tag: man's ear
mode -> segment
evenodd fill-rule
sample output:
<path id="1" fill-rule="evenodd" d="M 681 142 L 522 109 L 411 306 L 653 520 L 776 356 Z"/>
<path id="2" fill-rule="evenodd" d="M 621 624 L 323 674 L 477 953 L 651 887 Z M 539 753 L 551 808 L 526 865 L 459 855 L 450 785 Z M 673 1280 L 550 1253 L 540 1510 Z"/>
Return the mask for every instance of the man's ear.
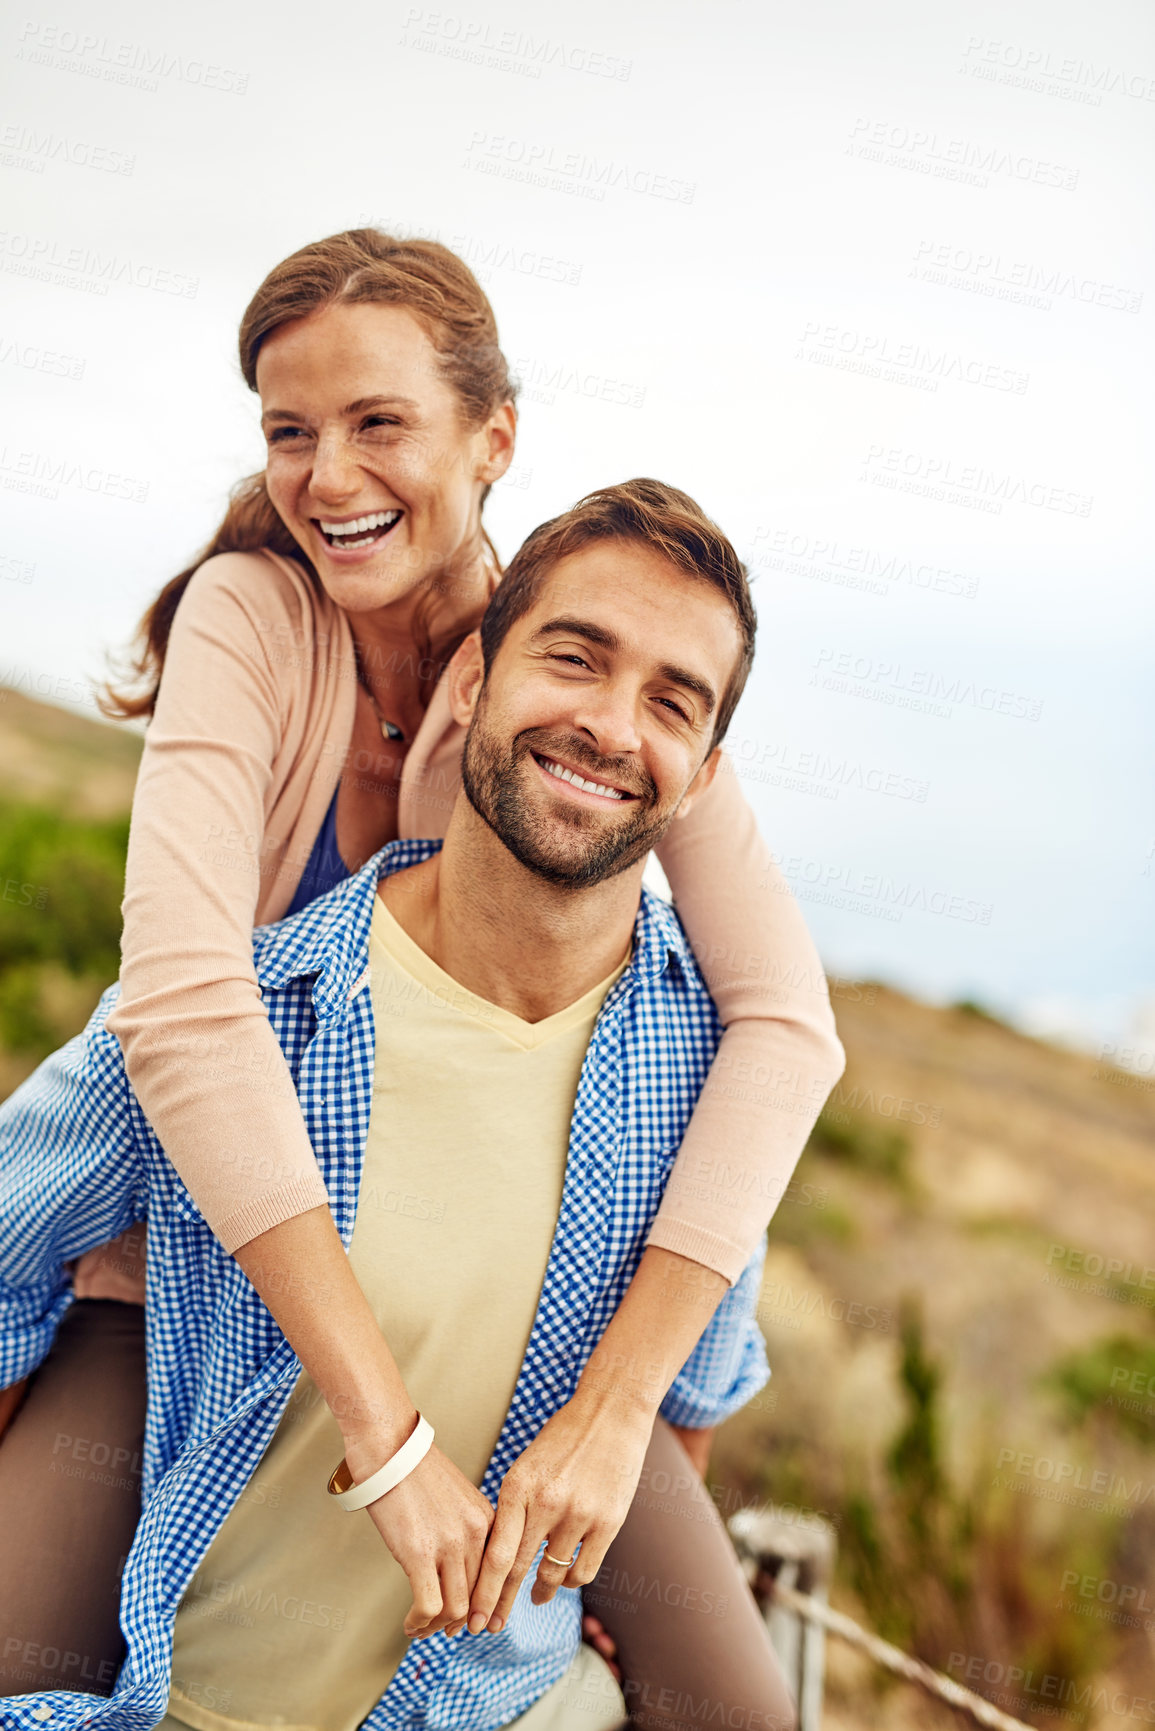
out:
<path id="1" fill-rule="evenodd" d="M 511 400 L 498 408 L 481 429 L 482 436 L 481 457 L 478 478 L 491 486 L 506 473 L 512 460 L 515 445 L 517 421 L 516 408 Z"/>
<path id="2" fill-rule="evenodd" d="M 479 631 L 473 631 L 462 643 L 446 668 L 447 691 L 453 719 L 461 726 L 468 726 L 473 716 L 484 679 L 485 670 Z"/>
<path id="3" fill-rule="evenodd" d="M 674 814 L 675 818 L 683 818 L 688 815 L 694 804 L 709 787 L 718 771 L 721 760 L 721 747 L 715 747 L 709 754 L 687 789 L 680 804 Z"/>

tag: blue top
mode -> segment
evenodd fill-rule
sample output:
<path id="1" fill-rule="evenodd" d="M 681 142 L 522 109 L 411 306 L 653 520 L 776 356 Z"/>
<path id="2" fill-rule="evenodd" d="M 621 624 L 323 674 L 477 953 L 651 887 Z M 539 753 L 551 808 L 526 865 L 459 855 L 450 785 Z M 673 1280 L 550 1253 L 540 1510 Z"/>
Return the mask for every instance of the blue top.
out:
<path id="1" fill-rule="evenodd" d="M 120 988 L 107 991 L 84 1032 L 49 1059 L 0 1107 L 0 1388 L 16 1383 L 44 1360 L 71 1295 L 67 1263 L 147 1217 L 150 1249 L 145 1314 L 149 1383 L 140 1523 L 124 1570 L 121 1619 L 128 1651 L 111 1698 L 65 1689 L 7 1699 L 2 1716 L 8 1731 L 41 1731 L 44 1706 L 51 1703 L 53 1731 L 148 1731 L 165 1713 L 170 1684 L 173 1623 L 182 1595 L 233 1505 L 260 1464 L 301 1370 L 292 1348 L 235 1260 L 221 1247 L 172 1166 L 128 1085 L 119 1043 L 104 1024 Z M 590 1039 L 575 1102 L 561 1203 L 537 1309 L 508 1413 L 479 1489 L 494 1505 L 505 1474 L 551 1415 L 567 1402 L 637 1268 L 685 1129 L 722 1036 L 721 1024 L 673 909 L 643 892 L 631 962 L 604 1002 Z M 440 842 L 394 842 L 305 912 L 255 931 L 253 960 L 272 1027 L 288 1063 L 343 1243 L 352 1237 L 373 1089 L 376 1040 L 367 960 L 378 878 L 430 858 Z M 365 1731 L 491 1731 L 522 1714 L 566 1671 L 580 1644 L 581 1590 L 563 1588 L 549 1605 L 533 1606 L 529 1570 L 502 1633 L 412 1641 L 397 1672 L 365 1721 Z M 719 1307 L 661 1405 L 666 1420 L 692 1429 L 717 1424 L 749 1400 L 768 1377 L 763 1339 L 755 1317 L 764 1242 Z M 480 1314 L 460 1319 L 460 1351 L 470 1354 L 487 1319 Z M 253 1076 L 255 1111 L 263 1078 Z"/>
<path id="2" fill-rule="evenodd" d="M 339 851 L 336 836 L 336 813 L 340 784 L 338 784 L 313 845 L 310 856 L 291 902 L 283 917 L 289 917 L 300 912 L 316 899 L 334 888 L 351 874 Z"/>

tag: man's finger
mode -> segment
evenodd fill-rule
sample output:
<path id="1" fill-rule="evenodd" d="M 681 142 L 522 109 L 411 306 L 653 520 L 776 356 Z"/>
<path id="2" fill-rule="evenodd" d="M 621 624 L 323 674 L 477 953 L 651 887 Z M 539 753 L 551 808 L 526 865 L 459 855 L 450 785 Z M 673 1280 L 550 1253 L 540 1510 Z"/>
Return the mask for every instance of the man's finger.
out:
<path id="1" fill-rule="evenodd" d="M 517 1559 L 519 1546 L 523 1535 L 526 1513 L 525 1506 L 499 1495 L 496 1517 L 488 1537 L 477 1580 L 470 1602 L 469 1623 L 472 1633 L 485 1627 L 493 1612 L 509 1574 Z"/>

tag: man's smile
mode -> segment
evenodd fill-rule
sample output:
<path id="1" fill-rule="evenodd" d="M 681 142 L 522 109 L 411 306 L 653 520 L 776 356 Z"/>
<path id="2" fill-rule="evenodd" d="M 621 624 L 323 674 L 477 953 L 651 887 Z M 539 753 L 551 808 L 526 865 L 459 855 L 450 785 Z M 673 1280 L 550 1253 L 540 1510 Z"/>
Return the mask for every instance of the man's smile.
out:
<path id="1" fill-rule="evenodd" d="M 578 770 L 546 755 L 532 752 L 534 760 L 544 774 L 559 785 L 559 790 L 564 790 L 584 803 L 590 802 L 621 803 L 637 799 L 636 794 L 614 785 L 597 781 L 582 775 Z"/>

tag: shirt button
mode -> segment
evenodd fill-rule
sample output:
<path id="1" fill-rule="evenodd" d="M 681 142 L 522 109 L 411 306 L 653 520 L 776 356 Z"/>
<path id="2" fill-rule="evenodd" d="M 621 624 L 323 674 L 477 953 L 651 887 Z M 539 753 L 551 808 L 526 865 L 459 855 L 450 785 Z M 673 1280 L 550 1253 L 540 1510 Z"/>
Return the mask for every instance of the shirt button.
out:
<path id="1" fill-rule="evenodd" d="M 50 1719 L 54 1716 L 54 1709 L 50 1706 L 46 1704 L 41 1704 L 32 1710 L 32 1717 L 39 1721 L 46 1721 Z"/>

